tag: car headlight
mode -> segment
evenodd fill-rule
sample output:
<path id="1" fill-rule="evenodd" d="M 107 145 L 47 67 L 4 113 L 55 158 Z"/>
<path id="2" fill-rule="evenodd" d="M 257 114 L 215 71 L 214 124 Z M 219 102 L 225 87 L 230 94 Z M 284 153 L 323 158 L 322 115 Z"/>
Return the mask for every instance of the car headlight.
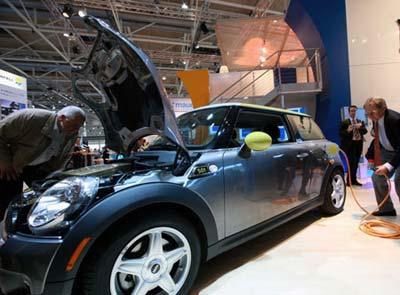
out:
<path id="1" fill-rule="evenodd" d="M 34 234 L 42 234 L 59 229 L 61 229 L 69 225 L 70 221 L 86 208 L 90 201 L 97 193 L 99 184 L 99 179 L 94 177 L 73 177 L 62 180 L 45 191 L 36 202 L 31 209 L 28 215 L 28 221 L 29 227 Z"/>

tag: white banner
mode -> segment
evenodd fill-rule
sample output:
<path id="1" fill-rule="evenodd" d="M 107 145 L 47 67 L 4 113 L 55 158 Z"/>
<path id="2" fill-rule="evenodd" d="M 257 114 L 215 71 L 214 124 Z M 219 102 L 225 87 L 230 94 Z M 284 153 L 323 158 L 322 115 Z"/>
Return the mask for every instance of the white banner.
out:
<path id="1" fill-rule="evenodd" d="M 0 96 L 1 114 L 1 118 L 11 113 L 16 110 L 22 109 L 27 107 L 27 82 L 26 78 L 10 73 L 0 69 Z"/>
<path id="2" fill-rule="evenodd" d="M 176 116 L 178 116 L 189 111 L 193 110 L 192 102 L 190 98 L 171 98 L 171 102 Z"/>

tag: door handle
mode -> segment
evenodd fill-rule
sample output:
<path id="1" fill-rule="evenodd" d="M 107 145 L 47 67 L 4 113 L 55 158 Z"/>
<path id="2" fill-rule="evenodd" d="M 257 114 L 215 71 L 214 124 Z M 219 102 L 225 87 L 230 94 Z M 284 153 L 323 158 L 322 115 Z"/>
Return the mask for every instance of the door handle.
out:
<path id="1" fill-rule="evenodd" d="M 308 154 L 310 153 L 305 152 L 303 153 L 296 154 L 298 155 L 296 157 L 300 159 L 302 159 L 310 155 Z"/>

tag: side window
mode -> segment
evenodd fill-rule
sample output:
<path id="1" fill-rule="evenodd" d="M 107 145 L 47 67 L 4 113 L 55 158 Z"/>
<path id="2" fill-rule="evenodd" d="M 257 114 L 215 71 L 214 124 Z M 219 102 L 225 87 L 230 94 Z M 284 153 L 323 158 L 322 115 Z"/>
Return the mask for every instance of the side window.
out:
<path id="1" fill-rule="evenodd" d="M 323 139 L 325 138 L 322 132 L 318 126 L 314 121 L 312 118 L 308 117 L 293 115 L 288 115 L 289 120 L 293 126 L 295 134 L 296 140 L 298 139 L 305 140 L 314 140 Z"/>
<path id="2" fill-rule="evenodd" d="M 278 115 L 252 111 L 248 111 L 242 110 L 239 114 L 232 136 L 230 147 L 240 146 L 244 142 L 244 138 L 250 133 L 254 131 L 261 131 L 266 133 L 270 135 L 272 139 L 272 144 L 282 143 L 290 141 L 289 133 L 286 125 L 282 117 Z"/>

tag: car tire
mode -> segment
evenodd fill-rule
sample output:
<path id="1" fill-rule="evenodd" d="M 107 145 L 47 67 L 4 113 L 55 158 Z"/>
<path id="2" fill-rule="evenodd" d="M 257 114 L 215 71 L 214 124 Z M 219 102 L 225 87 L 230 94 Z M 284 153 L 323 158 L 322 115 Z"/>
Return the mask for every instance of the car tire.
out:
<path id="1" fill-rule="evenodd" d="M 323 199 L 323 205 L 320 207 L 322 212 L 330 215 L 334 215 L 340 213 L 343 209 L 345 203 L 346 195 L 346 186 L 344 178 L 343 172 L 337 169 L 330 174 L 330 175 L 325 187 Z"/>
<path id="2" fill-rule="evenodd" d="M 137 294 L 188 294 L 197 274 L 201 259 L 201 252 L 199 238 L 193 225 L 184 218 L 171 213 L 167 214 L 152 215 L 153 217 L 146 216 L 139 221 L 118 228 L 95 248 L 83 264 L 75 289 L 75 294 L 96 295 Z"/>

